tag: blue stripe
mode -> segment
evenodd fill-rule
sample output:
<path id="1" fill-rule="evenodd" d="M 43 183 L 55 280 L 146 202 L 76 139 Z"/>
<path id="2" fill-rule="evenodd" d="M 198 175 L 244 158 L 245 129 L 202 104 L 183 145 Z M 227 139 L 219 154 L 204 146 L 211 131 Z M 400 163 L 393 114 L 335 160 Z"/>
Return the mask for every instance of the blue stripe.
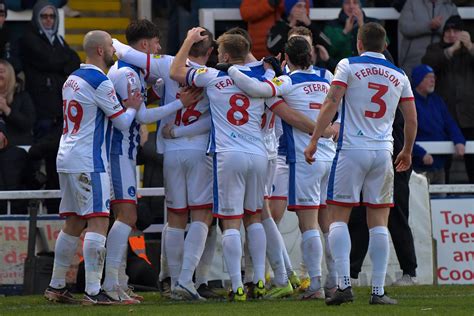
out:
<path id="1" fill-rule="evenodd" d="M 103 212 L 104 210 L 102 200 L 102 185 L 100 175 L 101 174 L 97 172 L 93 172 L 89 175 L 91 175 L 92 188 L 93 194 L 93 212 Z"/>
<path id="2" fill-rule="evenodd" d="M 218 214 L 219 207 L 218 192 L 218 178 L 217 167 L 217 154 L 216 152 L 213 156 L 213 212 L 214 214 Z"/>
<path id="3" fill-rule="evenodd" d="M 339 150 L 342 148 L 344 132 L 345 111 L 345 95 L 342 100 L 341 115 L 341 121 L 340 126 L 339 137 L 337 143 L 337 148 L 335 149 Z"/>
<path id="4" fill-rule="evenodd" d="M 293 134 L 292 126 L 288 124 L 284 121 L 282 120 L 283 131 L 285 136 L 286 144 L 286 152 L 287 162 L 296 162 L 296 155 L 295 144 Z"/>
<path id="5" fill-rule="evenodd" d="M 348 59 L 350 64 L 364 63 L 365 64 L 375 64 L 384 66 L 388 68 L 390 68 L 404 75 L 405 74 L 403 70 L 397 67 L 388 61 L 384 59 L 375 57 L 367 56 L 359 56 L 355 57 L 349 57 Z"/>
<path id="6" fill-rule="evenodd" d="M 133 120 L 131 125 L 129 129 L 129 139 L 128 137 L 129 142 L 128 157 L 133 160 L 134 159 L 134 155 L 133 155 L 135 147 L 134 137 L 135 138 L 136 138 L 135 133 L 136 131 L 138 135 L 138 130 L 136 130 L 137 126 L 139 129 L 139 124 L 137 124 L 136 120 Z"/>
<path id="7" fill-rule="evenodd" d="M 123 134 L 120 130 L 114 127 L 113 126 L 113 131 L 111 139 L 111 147 L 110 154 L 121 155 L 123 154 L 122 150 L 122 146 Z"/>
<path id="8" fill-rule="evenodd" d="M 108 160 L 110 156 L 111 146 L 112 127 L 112 122 L 109 120 L 108 119 L 106 133 L 105 137 L 106 147 L 106 152 L 107 158 Z"/>
<path id="9" fill-rule="evenodd" d="M 131 68 L 132 70 L 136 72 L 137 76 L 140 77 L 140 68 L 134 65 L 133 65 L 121 60 L 118 60 L 117 65 L 117 69 L 119 69 L 125 67 Z"/>
<path id="10" fill-rule="evenodd" d="M 111 175 L 113 188 L 114 196 L 115 199 L 123 199 L 122 180 L 121 175 L 120 156 L 114 154 L 110 156 L 111 168 Z"/>
<path id="11" fill-rule="evenodd" d="M 329 82 L 325 79 L 315 74 L 296 72 L 298 73 L 290 74 L 290 77 L 293 85 L 301 83 L 310 82 L 324 82 L 329 84 Z"/>
<path id="12" fill-rule="evenodd" d="M 289 163 L 289 181 L 288 200 L 288 205 L 297 205 L 296 203 L 296 199 L 295 195 L 296 191 L 296 172 L 295 167 L 296 163 L 292 162 L 294 163 Z"/>
<path id="13" fill-rule="evenodd" d="M 211 130 L 209 136 L 208 154 L 209 152 L 210 154 L 215 153 L 216 149 L 215 132 L 214 122 L 213 121 L 211 108 L 209 108 L 209 112 L 211 117 Z"/>
<path id="14" fill-rule="evenodd" d="M 94 69 L 82 69 L 80 68 L 72 73 L 72 74 L 81 78 L 85 81 L 92 87 L 96 90 L 100 84 L 104 81 L 108 80 L 107 76 L 98 70 Z"/>
<path id="15" fill-rule="evenodd" d="M 280 136 L 279 140 L 278 151 L 278 155 L 285 156 L 287 155 L 287 148 L 286 137 L 284 133 Z"/>
<path id="16" fill-rule="evenodd" d="M 105 119 L 105 115 L 103 111 L 99 108 L 97 108 L 94 133 L 93 140 L 93 166 L 94 172 L 105 172 L 104 163 L 102 157 L 102 147 L 104 143 L 105 125 L 104 127 Z"/>
<path id="17" fill-rule="evenodd" d="M 335 157 L 332 164 L 328 182 L 327 199 L 329 200 L 333 200 L 334 185 L 335 179 L 335 174 L 338 160 L 340 151 L 338 150 L 336 153 Z"/>

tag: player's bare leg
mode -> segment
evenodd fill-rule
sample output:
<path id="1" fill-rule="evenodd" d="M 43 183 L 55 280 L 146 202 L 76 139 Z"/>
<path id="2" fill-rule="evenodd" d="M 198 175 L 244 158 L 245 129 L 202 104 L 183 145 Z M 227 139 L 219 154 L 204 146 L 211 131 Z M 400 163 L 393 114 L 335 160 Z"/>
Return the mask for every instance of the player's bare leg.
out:
<path id="1" fill-rule="evenodd" d="M 369 230 L 369 245 L 368 250 L 372 263 L 372 294 L 369 302 L 372 304 L 397 304 L 397 301 L 386 296 L 384 290 L 384 285 L 389 256 L 389 245 L 388 228 L 387 228 L 390 209 L 388 207 L 378 208 L 373 208 L 367 207 L 367 223 Z"/>
<path id="2" fill-rule="evenodd" d="M 326 297 L 330 297 L 337 287 L 337 272 L 335 268 L 335 264 L 330 250 L 329 241 L 329 228 L 331 223 L 329 214 L 327 206 L 321 207 L 319 208 L 318 219 L 321 231 L 323 234 L 325 242 L 324 245 L 324 251 L 326 264 L 328 272 L 324 286 L 325 294 Z"/>
<path id="3" fill-rule="evenodd" d="M 189 227 L 188 233 L 184 242 L 184 246 L 182 266 L 175 291 L 182 297 L 187 299 L 196 300 L 203 299 L 196 291 L 192 278 L 194 273 L 203 253 L 205 246 L 208 233 L 208 228 L 212 221 L 212 214 L 210 209 L 202 209 L 200 210 L 192 210 L 191 214 L 192 218 L 192 222 Z"/>
<path id="4" fill-rule="evenodd" d="M 262 297 L 266 294 L 265 287 L 265 249 L 267 249 L 267 242 L 264 228 L 262 224 L 262 218 L 261 213 L 258 212 L 254 213 L 246 213 L 244 216 L 244 225 L 246 229 L 246 240 L 251 258 L 254 273 L 253 282 L 255 286 L 253 296 L 256 298 Z"/>
<path id="5" fill-rule="evenodd" d="M 128 277 L 125 272 L 126 268 L 126 262 L 129 236 L 137 220 L 137 211 L 135 203 L 131 202 L 129 203 L 120 203 L 112 204 L 112 209 L 116 219 L 109 232 L 106 246 L 107 252 L 105 270 L 105 278 L 102 286 L 108 295 L 115 299 L 127 304 L 135 304 L 140 303 L 138 299 L 132 298 L 126 293 L 129 291 L 128 282 Z"/>
<path id="6" fill-rule="evenodd" d="M 298 217 L 299 226 L 302 236 L 302 246 L 303 260 L 308 271 L 310 279 L 310 285 L 300 298 L 305 299 L 324 299 L 324 292 L 321 286 L 321 264 L 323 251 L 318 222 L 318 208 L 313 209 L 296 209 L 296 213 Z"/>

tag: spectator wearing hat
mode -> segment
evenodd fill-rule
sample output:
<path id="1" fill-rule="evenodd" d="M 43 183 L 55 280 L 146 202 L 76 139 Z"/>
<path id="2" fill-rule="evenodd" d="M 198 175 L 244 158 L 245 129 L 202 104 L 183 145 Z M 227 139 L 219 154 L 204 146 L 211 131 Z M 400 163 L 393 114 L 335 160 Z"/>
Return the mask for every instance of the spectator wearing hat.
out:
<path id="1" fill-rule="evenodd" d="M 460 16 L 456 15 L 451 17 L 446 21 L 441 41 L 433 44 L 427 47 L 425 56 L 422 58 L 422 62 L 432 67 L 436 76 L 436 91 L 445 102 L 449 111 L 457 124 L 461 129 L 463 135 L 466 140 L 474 140 L 474 46 L 471 40 L 470 34 L 464 30 L 464 25 Z M 470 183 L 474 183 L 474 155 L 468 153 L 464 158 L 466 169 Z"/>
<path id="2" fill-rule="evenodd" d="M 450 0 L 407 0 L 401 12 L 398 22 L 398 28 L 401 34 L 401 39 L 399 53 L 399 66 L 406 72 L 407 76 L 410 76 L 412 68 L 420 64 L 427 46 L 440 40 L 442 33 L 443 27 L 446 21 L 450 16 L 458 14 L 456 5 Z"/>
<path id="3" fill-rule="evenodd" d="M 427 65 L 421 64 L 413 69 L 412 74 L 412 82 L 414 89 L 415 102 L 418 115 L 418 128 L 416 141 L 452 141 L 455 146 L 455 154 L 463 157 L 465 149 L 465 140 L 458 126 L 449 113 L 445 103 L 441 97 L 435 91 L 435 75 L 433 69 Z M 432 155 L 418 145 L 414 148 L 413 157 L 413 166 L 415 171 L 425 173 L 431 184 L 445 184 L 445 167 L 446 155 Z"/>

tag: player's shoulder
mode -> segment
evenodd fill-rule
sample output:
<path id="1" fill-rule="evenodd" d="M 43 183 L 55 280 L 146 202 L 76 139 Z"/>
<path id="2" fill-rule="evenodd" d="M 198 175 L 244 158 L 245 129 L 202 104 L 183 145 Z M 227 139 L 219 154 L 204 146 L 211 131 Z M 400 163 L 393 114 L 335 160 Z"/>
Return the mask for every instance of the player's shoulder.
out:
<path id="1" fill-rule="evenodd" d="M 81 67 L 72 73 L 71 76 L 79 77 L 80 78 L 90 86 L 94 89 L 96 89 L 102 84 L 107 81 L 110 81 L 108 77 L 98 68 L 92 65 L 86 65 L 82 64 Z"/>
<path id="2" fill-rule="evenodd" d="M 156 62 L 171 62 L 174 60 L 175 56 L 168 55 L 164 54 L 150 54 L 150 59 L 155 61 Z"/>

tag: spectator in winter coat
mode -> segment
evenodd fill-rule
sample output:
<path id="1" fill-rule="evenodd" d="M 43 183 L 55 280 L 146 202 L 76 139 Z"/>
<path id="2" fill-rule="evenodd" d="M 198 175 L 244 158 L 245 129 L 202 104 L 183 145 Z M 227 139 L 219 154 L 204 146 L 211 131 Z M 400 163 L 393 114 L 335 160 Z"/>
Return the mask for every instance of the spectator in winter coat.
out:
<path id="1" fill-rule="evenodd" d="M 433 70 L 430 66 L 422 64 L 414 68 L 412 72 L 412 82 L 415 89 L 414 94 L 416 107 L 418 115 L 418 128 L 416 141 L 452 141 L 455 146 L 456 155 L 463 156 L 465 149 L 465 140 L 459 128 L 449 113 L 445 103 L 441 97 L 434 92 L 435 88 L 435 75 Z M 431 184 L 445 184 L 445 155 L 432 155 L 419 146 L 415 146 L 413 153 L 413 166 L 416 172 L 425 172 Z"/>

